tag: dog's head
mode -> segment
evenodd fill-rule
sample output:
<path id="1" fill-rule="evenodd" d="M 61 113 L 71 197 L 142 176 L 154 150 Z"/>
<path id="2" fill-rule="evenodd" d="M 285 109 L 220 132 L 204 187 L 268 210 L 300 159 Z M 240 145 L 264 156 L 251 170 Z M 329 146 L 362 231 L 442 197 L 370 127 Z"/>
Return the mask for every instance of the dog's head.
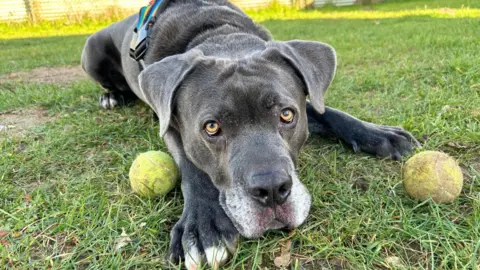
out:
<path id="1" fill-rule="evenodd" d="M 334 75 L 336 62 L 335 51 L 329 46 L 319 42 L 292 41 L 288 42 L 269 42 L 264 48 L 244 58 L 227 59 L 204 55 L 200 50 L 192 50 L 186 53 L 169 57 L 151 65 L 139 75 L 139 81 L 145 101 L 154 109 L 159 118 L 161 136 L 171 127 L 179 132 L 186 156 L 193 164 L 208 174 L 220 193 L 220 203 L 241 234 L 249 238 L 260 236 L 265 230 L 286 227 L 290 228 L 299 226 L 307 217 L 311 203 L 310 195 L 298 178 L 295 171 L 298 153 L 308 136 L 308 126 L 305 106 L 307 94 L 314 109 L 320 113 L 324 111 L 324 94 Z"/>

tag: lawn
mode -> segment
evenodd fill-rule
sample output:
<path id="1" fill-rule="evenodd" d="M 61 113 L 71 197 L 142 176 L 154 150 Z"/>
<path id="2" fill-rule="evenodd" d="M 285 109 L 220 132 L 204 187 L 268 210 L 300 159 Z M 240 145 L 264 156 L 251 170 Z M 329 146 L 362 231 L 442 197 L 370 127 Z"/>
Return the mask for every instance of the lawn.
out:
<path id="1" fill-rule="evenodd" d="M 478 1 L 424 1 L 397 1 L 365 7 L 328 8 L 312 11 L 294 11 L 281 8 L 249 13 L 280 40 L 297 39 L 319 40 L 330 44 L 337 50 L 338 62 L 337 75 L 327 94 L 327 105 L 343 110 L 367 121 L 405 127 L 423 143 L 423 149 L 443 151 L 458 159 L 464 173 L 464 187 L 458 199 L 451 204 L 437 204 L 431 201 L 421 202 L 410 199 L 403 190 L 401 170 L 404 161 L 380 160 L 365 154 L 357 154 L 338 142 L 315 137 L 310 138 L 301 154 L 299 173 L 312 194 L 313 204 L 307 223 L 290 232 L 273 231 L 258 240 L 241 240 L 238 251 L 225 269 L 275 269 L 274 259 L 290 244 L 291 263 L 287 269 L 480 269 L 480 5 Z M 66 66 L 78 66 L 83 44 L 89 33 L 107 24 L 107 21 L 73 25 L 65 23 L 43 23 L 39 26 L 0 24 L 0 124 L 10 121 L 12 133 L 0 133 L 0 268 L 25 269 L 119 269 L 175 269 L 165 260 L 170 230 L 182 213 L 182 198 L 179 187 L 165 197 L 149 200 L 132 194 L 128 180 L 128 168 L 137 154 L 149 150 L 166 150 L 158 134 L 158 126 L 149 108 L 142 104 L 103 112 L 96 104 L 102 88 L 82 76 L 55 80 L 17 79 L 19 74 L 33 74 L 37 67 L 53 67 L 61 71 Z"/>

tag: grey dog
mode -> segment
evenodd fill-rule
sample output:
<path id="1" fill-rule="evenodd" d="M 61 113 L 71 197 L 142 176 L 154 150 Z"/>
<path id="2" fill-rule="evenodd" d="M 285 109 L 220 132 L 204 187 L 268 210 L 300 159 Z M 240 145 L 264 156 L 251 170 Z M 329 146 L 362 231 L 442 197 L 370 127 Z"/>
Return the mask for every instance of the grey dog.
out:
<path id="1" fill-rule="evenodd" d="M 149 47 L 144 58 L 146 69 L 129 56 L 129 46 L 138 16 L 133 15 L 88 37 L 81 59 L 84 70 L 108 91 L 100 96 L 100 105 L 106 109 L 140 99 L 151 107 L 159 119 L 160 133 L 181 171 L 184 207 L 182 216 L 172 230 L 169 255 L 173 261 L 183 260 L 187 268 L 192 269 L 205 262 L 215 268 L 226 262 L 235 249 L 239 234 L 249 238 L 259 237 L 268 229 L 291 228 L 299 226 L 307 219 L 312 198 L 295 173 L 299 151 L 310 133 L 337 137 L 352 147 L 355 152 L 362 151 L 381 157 L 400 158 L 419 144 L 412 135 L 401 128 L 377 125 L 359 120 L 347 114 L 324 105 L 324 95 L 334 76 L 336 65 L 336 55 L 333 48 L 325 43 L 295 40 L 284 42 L 274 41 L 267 30 L 257 25 L 237 7 L 225 0 L 172 0 L 158 17 L 153 27 Z"/>

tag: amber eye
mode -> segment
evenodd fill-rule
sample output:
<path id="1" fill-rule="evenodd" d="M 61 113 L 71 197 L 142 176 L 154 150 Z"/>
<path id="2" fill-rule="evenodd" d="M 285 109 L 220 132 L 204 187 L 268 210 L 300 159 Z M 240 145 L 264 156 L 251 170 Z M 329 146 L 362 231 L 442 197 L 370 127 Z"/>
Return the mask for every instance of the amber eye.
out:
<path id="1" fill-rule="evenodd" d="M 285 123 L 291 123 L 293 120 L 294 116 L 294 112 L 290 109 L 285 109 L 281 111 L 280 117 L 282 122 Z"/>
<path id="2" fill-rule="evenodd" d="M 205 124 L 204 128 L 205 132 L 210 136 L 214 136 L 218 134 L 220 131 L 220 127 L 218 122 L 214 121 L 209 121 Z"/>

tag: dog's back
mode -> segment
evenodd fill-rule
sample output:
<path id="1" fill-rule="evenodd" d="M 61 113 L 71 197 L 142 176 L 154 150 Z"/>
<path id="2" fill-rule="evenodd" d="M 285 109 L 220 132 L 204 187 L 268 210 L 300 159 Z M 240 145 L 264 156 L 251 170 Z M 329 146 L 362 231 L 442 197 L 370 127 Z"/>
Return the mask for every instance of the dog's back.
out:
<path id="1" fill-rule="evenodd" d="M 255 24 L 252 19 L 231 3 L 224 0 L 165 0 L 166 9 L 158 15 L 152 29 L 148 47 L 144 59 L 147 66 L 166 57 L 183 53 L 195 47 L 199 49 L 206 55 L 215 55 L 221 57 L 243 57 L 253 51 L 264 49 L 265 42 L 271 39 L 269 32 L 262 27 Z M 139 63 L 129 56 L 130 46 L 138 16 L 135 14 L 96 33 L 88 39 L 82 57 L 82 66 L 87 73 L 110 92 L 100 98 L 100 105 L 106 109 L 137 99 L 141 95 L 138 83 L 138 76 L 141 71 L 141 67 Z"/>
<path id="2" fill-rule="evenodd" d="M 412 135 L 400 128 L 376 125 L 362 121 L 342 112 L 325 106 L 324 95 L 334 76 L 336 65 L 336 55 L 333 48 L 324 43 L 298 40 L 281 42 L 271 41 L 268 32 L 256 24 L 235 6 L 223 0 L 164 0 L 167 7 L 158 17 L 152 30 L 151 41 L 145 57 L 146 68 L 142 71 L 140 64 L 129 56 L 129 51 L 137 14 L 96 33 L 88 39 L 82 58 L 82 65 L 89 75 L 108 90 L 100 96 L 101 106 L 110 109 L 129 99 L 140 98 L 154 110 L 159 120 L 159 132 L 181 171 L 184 208 L 181 218 L 172 229 L 169 256 L 174 261 L 183 260 L 188 269 L 198 269 L 205 260 L 215 269 L 229 259 L 229 252 L 234 253 L 238 234 L 251 238 L 260 237 L 266 230 L 298 227 L 306 220 L 311 204 L 311 197 L 295 171 L 299 152 L 308 135 L 308 127 L 314 127 L 311 131 L 327 137 L 334 136 L 352 145 L 355 151 L 364 151 L 378 156 L 399 158 L 419 144 Z"/>
<path id="3" fill-rule="evenodd" d="M 222 50 L 229 50 L 228 56 L 231 56 L 231 52 L 235 52 L 249 50 L 248 45 L 255 45 L 257 38 L 261 44 L 271 39 L 270 34 L 263 28 L 257 25 L 244 13 L 230 2 L 221 0 L 206 1 L 196 0 L 183 0 L 179 1 L 173 1 L 168 5 L 166 9 L 157 19 L 152 32 L 150 45 L 145 58 L 147 65 L 160 60 L 165 57 L 185 52 L 192 48 L 200 45 L 202 51 L 206 54 L 210 54 L 221 53 Z M 234 48 L 219 48 L 220 43 L 223 47 L 234 46 Z M 242 38 L 236 38 L 239 34 L 243 34 Z M 244 36 L 249 35 L 250 39 Z"/>

